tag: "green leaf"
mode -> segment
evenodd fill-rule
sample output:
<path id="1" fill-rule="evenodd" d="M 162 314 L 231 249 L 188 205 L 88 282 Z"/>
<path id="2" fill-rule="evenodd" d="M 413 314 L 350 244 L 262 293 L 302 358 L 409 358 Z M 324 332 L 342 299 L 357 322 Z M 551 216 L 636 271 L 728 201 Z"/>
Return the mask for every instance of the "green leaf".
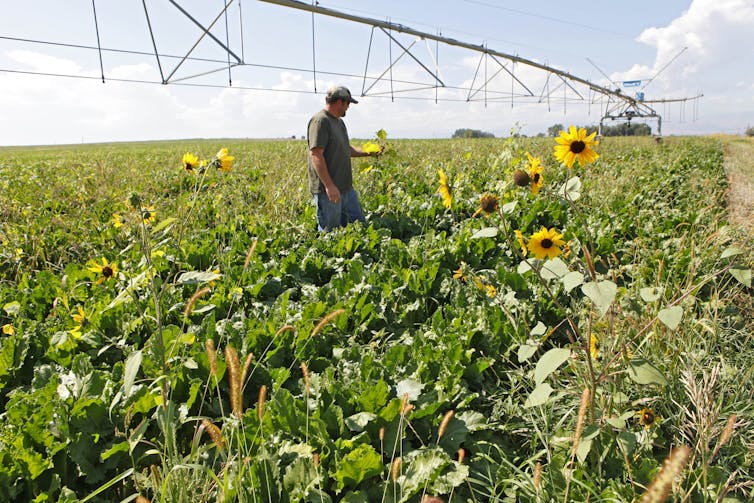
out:
<path id="1" fill-rule="evenodd" d="M 410 500 L 412 496 L 430 484 L 441 472 L 444 468 L 452 463 L 447 453 L 443 450 L 439 448 L 421 448 L 418 452 L 415 457 L 409 457 L 407 460 L 408 467 L 405 474 L 405 479 L 402 485 L 403 492 L 403 496 L 400 501 L 402 502 Z"/>
<path id="2" fill-rule="evenodd" d="M 286 467 L 283 479 L 283 488 L 291 501 L 304 501 L 309 492 L 315 489 L 318 481 L 317 471 L 311 458 L 307 457 L 298 457 Z"/>
<path id="3" fill-rule="evenodd" d="M 337 488 L 338 492 L 342 491 L 345 487 L 355 487 L 365 479 L 381 474 L 382 468 L 382 463 L 381 456 L 370 445 L 364 444 L 360 444 L 353 450 L 341 458 L 337 465 L 337 469 L 334 476 L 337 482 Z"/>
<path id="4" fill-rule="evenodd" d="M 747 288 L 751 288 L 752 284 L 752 273 L 751 269 L 738 265 L 733 265 L 729 270 L 730 274 L 743 285 L 747 287 Z"/>
<path id="5" fill-rule="evenodd" d="M 587 283 L 581 286 L 582 291 L 594 304 L 603 317 L 616 297 L 617 289 L 617 285 L 611 281 L 607 280 Z"/>
<path id="6" fill-rule="evenodd" d="M 591 449 L 594 439 L 599 433 L 599 427 L 592 425 L 586 425 L 584 428 L 576 453 L 578 460 L 582 463 L 585 461 Z"/>
<path id="7" fill-rule="evenodd" d="M 653 302 L 657 300 L 661 297 L 663 291 L 661 287 L 648 287 L 640 289 L 640 295 L 642 299 L 646 302 Z"/>
<path id="8" fill-rule="evenodd" d="M 561 280 L 564 286 L 565 291 L 568 292 L 572 291 L 574 288 L 584 283 L 584 277 L 583 273 L 576 271 L 571 271 L 562 277 Z"/>
<path id="9" fill-rule="evenodd" d="M 534 328 L 531 330 L 530 335 L 537 337 L 542 336 L 547 332 L 547 328 L 545 324 L 540 321 L 538 321 Z"/>
<path id="10" fill-rule="evenodd" d="M 396 388 L 397 397 L 402 400 L 404 395 L 408 393 L 408 399 L 411 401 L 415 401 L 419 396 L 421 392 L 425 385 L 418 381 L 408 378 L 409 379 L 404 379 L 397 383 Z"/>
<path id="11" fill-rule="evenodd" d="M 559 194 L 560 196 L 571 201 L 575 201 L 579 199 L 581 195 L 581 183 L 579 177 L 571 177 L 565 184 L 560 187 Z"/>
<path id="12" fill-rule="evenodd" d="M 517 205 L 517 201 L 513 201 L 502 205 L 502 210 L 504 214 L 512 214 L 515 209 Z"/>
<path id="13" fill-rule="evenodd" d="M 220 274 L 210 271 L 190 271 L 181 274 L 178 279 L 177 282 L 178 285 L 196 284 L 200 284 L 219 279 L 221 276 Z"/>
<path id="14" fill-rule="evenodd" d="M 670 329 L 674 331 L 678 326 L 682 318 L 683 314 L 683 308 L 679 306 L 672 306 L 662 310 L 658 314 L 658 319 Z"/>
<path id="15" fill-rule="evenodd" d="M 377 415 L 373 413 L 369 412 L 361 412 L 353 415 L 345 419 L 345 424 L 350 430 L 355 432 L 359 432 L 363 431 L 366 426 L 369 422 L 377 417 Z"/>
<path id="16" fill-rule="evenodd" d="M 570 357 L 570 350 L 565 348 L 552 348 L 543 355 L 537 363 L 534 374 L 535 383 L 539 385 L 552 373 Z"/>
<path id="17" fill-rule="evenodd" d="M 495 238 L 498 234 L 498 229 L 495 227 L 488 227 L 481 229 L 476 232 L 472 235 L 472 239 L 487 238 Z"/>
<path id="18" fill-rule="evenodd" d="M 554 390 L 548 383 L 542 383 L 535 388 L 524 403 L 524 408 L 530 408 L 536 406 L 542 405 L 547 402 L 547 401 Z"/>
<path id="19" fill-rule="evenodd" d="M 15 301 L 7 303 L 3 306 L 3 310 L 10 316 L 16 316 L 20 313 L 20 309 L 21 305 L 18 301 Z"/>
<path id="20" fill-rule="evenodd" d="M 637 439 L 635 434 L 631 432 L 627 431 L 623 431 L 618 434 L 617 439 L 618 444 L 622 447 L 625 452 L 626 456 L 632 456 L 637 444 Z"/>
<path id="21" fill-rule="evenodd" d="M 560 278 L 564 276 L 570 272 L 568 267 L 561 259 L 557 257 L 546 262 L 543 266 L 541 270 L 541 274 L 544 279 L 553 279 Z"/>
<path id="22" fill-rule="evenodd" d="M 520 364 L 526 361 L 532 356 L 534 355 L 539 348 L 539 344 L 535 341 L 530 340 L 525 343 L 520 345 L 517 354 L 518 360 Z"/>
<path id="23" fill-rule="evenodd" d="M 636 359 L 631 361 L 628 368 L 629 377 L 635 382 L 639 384 L 656 384 L 664 386 L 669 382 L 660 371 L 650 363 L 643 359 Z"/>
<path id="24" fill-rule="evenodd" d="M 161 231 L 174 223 L 174 222 L 178 219 L 174 217 L 170 217 L 163 220 L 157 225 L 151 231 L 153 235 L 155 235 Z"/>
<path id="25" fill-rule="evenodd" d="M 527 272 L 531 270 L 532 270 L 532 268 L 529 261 L 525 259 L 520 262 L 517 268 L 517 273 L 522 275 Z"/>
<path id="26" fill-rule="evenodd" d="M 124 390 L 124 394 L 126 397 L 130 396 L 132 387 L 142 362 L 142 350 L 138 350 L 130 353 L 126 361 L 124 373 L 124 382 L 123 386 Z"/>
<path id="27" fill-rule="evenodd" d="M 726 258 L 743 254 L 745 252 L 740 248 L 735 246 L 731 246 L 724 250 L 721 255 L 721 259 L 725 259 Z"/>

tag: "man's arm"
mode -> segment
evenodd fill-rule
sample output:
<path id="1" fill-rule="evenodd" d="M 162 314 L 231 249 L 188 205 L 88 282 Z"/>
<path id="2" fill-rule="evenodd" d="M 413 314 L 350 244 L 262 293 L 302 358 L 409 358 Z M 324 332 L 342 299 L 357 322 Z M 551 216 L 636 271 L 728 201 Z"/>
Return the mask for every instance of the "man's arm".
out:
<path id="1" fill-rule="evenodd" d="M 324 149 L 321 147 L 314 147 L 310 149 L 309 153 L 312 164 L 317 174 L 325 188 L 328 198 L 332 203 L 336 203 L 340 201 L 341 197 L 340 191 L 333 182 L 328 170 L 326 162 L 323 153 Z"/>
<path id="2" fill-rule="evenodd" d="M 350 157 L 354 157 L 379 156 L 383 151 L 385 146 L 382 146 L 379 152 L 370 153 L 364 152 L 361 148 L 357 148 L 350 145 Z"/>

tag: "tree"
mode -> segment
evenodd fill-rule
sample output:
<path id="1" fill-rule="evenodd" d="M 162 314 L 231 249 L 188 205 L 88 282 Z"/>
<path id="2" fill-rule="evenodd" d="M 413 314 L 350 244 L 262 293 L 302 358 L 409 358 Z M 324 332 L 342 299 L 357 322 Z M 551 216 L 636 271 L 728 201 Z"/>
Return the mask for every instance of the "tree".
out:
<path id="1" fill-rule="evenodd" d="M 565 130 L 564 126 L 561 124 L 555 124 L 547 129 L 547 136 L 550 137 L 557 137 L 559 134 L 559 132 Z"/>
<path id="2" fill-rule="evenodd" d="M 494 138 L 494 134 L 491 133 L 473 129 L 461 128 L 463 129 L 458 129 L 453 133 L 452 138 Z"/>

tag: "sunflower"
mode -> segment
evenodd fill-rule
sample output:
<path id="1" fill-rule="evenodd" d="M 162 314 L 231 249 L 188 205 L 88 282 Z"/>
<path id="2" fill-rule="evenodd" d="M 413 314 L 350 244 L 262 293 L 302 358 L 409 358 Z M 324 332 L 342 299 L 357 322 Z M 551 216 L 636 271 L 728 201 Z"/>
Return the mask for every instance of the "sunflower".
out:
<path id="1" fill-rule="evenodd" d="M 590 334 L 590 344 L 589 346 L 590 354 L 593 360 L 598 359 L 599 355 L 599 341 L 595 334 Z"/>
<path id="2" fill-rule="evenodd" d="M 563 253 L 560 247 L 566 244 L 562 239 L 563 235 L 557 232 L 555 228 L 547 229 L 543 226 L 540 231 L 532 235 L 528 243 L 528 249 L 534 254 L 537 259 L 554 258 Z"/>
<path id="3" fill-rule="evenodd" d="M 451 208 L 453 198 L 452 197 L 450 186 L 449 186 L 447 177 L 443 170 L 437 170 L 440 178 L 440 183 L 438 191 L 441 195 L 443 203 L 446 208 Z"/>
<path id="4" fill-rule="evenodd" d="M 87 265 L 89 271 L 99 275 L 99 276 L 95 283 L 99 284 L 116 276 L 118 271 L 116 262 L 109 263 L 106 258 L 102 258 L 100 263 L 96 260 L 90 260 Z"/>
<path id="5" fill-rule="evenodd" d="M 71 316 L 76 323 L 80 326 L 82 327 L 86 324 L 87 320 L 85 312 L 81 306 L 77 306 L 77 313 L 72 314 Z"/>
<path id="6" fill-rule="evenodd" d="M 497 293 L 496 288 L 492 285 L 488 284 L 484 282 L 478 277 L 475 278 L 475 283 L 478 289 L 485 291 L 486 295 L 491 298 L 495 297 Z"/>
<path id="7" fill-rule="evenodd" d="M 468 280 L 469 266 L 464 262 L 462 262 L 457 270 L 453 271 L 453 279 L 458 279 L 464 282 Z"/>
<path id="8" fill-rule="evenodd" d="M 480 199 L 480 208 L 475 212 L 473 216 L 475 217 L 480 214 L 484 214 L 486 217 L 497 211 L 499 206 L 499 199 L 497 196 L 490 194 L 484 194 Z"/>
<path id="9" fill-rule="evenodd" d="M 515 230 L 514 232 L 518 242 L 521 247 L 523 254 L 526 255 L 528 254 L 528 249 L 525 240 L 521 231 L 519 230 Z"/>
<path id="10" fill-rule="evenodd" d="M 556 138 L 557 145 L 554 148 L 554 155 L 558 161 L 565 164 L 568 168 L 572 168 L 575 161 L 577 161 L 582 165 L 594 162 L 600 156 L 591 148 L 598 145 L 599 141 L 594 141 L 596 131 L 588 136 L 585 128 L 578 129 L 571 124 L 568 134 L 564 131 L 560 131 L 560 137 Z"/>
<path id="11" fill-rule="evenodd" d="M 141 212 L 142 220 L 145 225 L 147 225 L 151 223 L 155 220 L 156 212 L 155 208 L 152 206 L 146 206 L 141 208 Z"/>
<path id="12" fill-rule="evenodd" d="M 228 151 L 227 148 L 221 148 L 216 155 L 217 167 L 221 170 L 226 172 L 231 171 L 232 167 L 232 163 L 236 157 L 228 155 Z"/>
<path id="13" fill-rule="evenodd" d="M 362 145 L 362 151 L 368 154 L 375 154 L 381 152 L 382 148 L 381 147 L 378 143 L 369 141 Z"/>
<path id="14" fill-rule="evenodd" d="M 652 426 L 657 422 L 661 420 L 661 417 L 655 414 L 655 412 L 650 408 L 644 408 L 636 412 L 638 419 L 639 424 L 643 426 L 648 429 Z"/>
<path id="15" fill-rule="evenodd" d="M 544 167 L 540 164 L 541 160 L 538 158 L 532 156 L 527 152 L 529 163 L 528 162 L 529 172 L 528 174 L 531 181 L 531 190 L 534 195 L 538 194 L 539 191 L 543 184 L 543 178 L 542 174 Z"/>
<path id="16" fill-rule="evenodd" d="M 111 221 L 114 228 L 120 228 L 125 223 L 125 219 L 118 213 L 114 213 L 112 216 Z"/>
<path id="17" fill-rule="evenodd" d="M 191 153 L 186 152 L 183 156 L 182 161 L 184 169 L 189 172 L 194 172 L 194 169 L 200 167 L 200 162 L 198 157 Z"/>
<path id="18" fill-rule="evenodd" d="M 15 332 L 14 326 L 10 324 L 6 324 L 2 326 L 2 333 L 5 335 L 13 335 Z"/>

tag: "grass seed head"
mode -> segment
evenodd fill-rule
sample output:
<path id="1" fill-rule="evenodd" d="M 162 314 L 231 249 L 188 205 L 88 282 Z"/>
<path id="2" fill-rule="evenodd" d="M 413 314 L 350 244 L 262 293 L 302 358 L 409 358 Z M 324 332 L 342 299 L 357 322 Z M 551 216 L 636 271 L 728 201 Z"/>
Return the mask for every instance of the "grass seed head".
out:
<path id="1" fill-rule="evenodd" d="M 263 420 L 265 409 L 265 404 L 267 393 L 267 385 L 262 385 L 259 391 L 258 400 L 257 413 L 260 424 Z"/>
<path id="2" fill-rule="evenodd" d="M 690 448 L 684 445 L 682 445 L 670 451 L 669 455 L 665 460 L 661 468 L 649 485 L 646 492 L 641 499 L 641 503 L 661 503 L 666 501 L 670 493 L 674 479 L 682 472 L 687 462 L 691 452 Z"/>
<path id="3" fill-rule="evenodd" d="M 225 443 L 222 437 L 221 430 L 212 422 L 205 418 L 202 421 L 203 426 L 219 450 L 224 451 L 225 449 Z"/>
<path id="4" fill-rule="evenodd" d="M 450 421 L 454 415 L 454 411 L 450 409 L 444 416 L 440 424 L 438 431 L 438 442 L 445 432 Z"/>
<path id="5" fill-rule="evenodd" d="M 402 460 L 401 457 L 396 457 L 393 461 L 393 462 L 391 466 L 391 478 L 393 482 L 397 481 L 400 475 L 400 472 Z"/>

